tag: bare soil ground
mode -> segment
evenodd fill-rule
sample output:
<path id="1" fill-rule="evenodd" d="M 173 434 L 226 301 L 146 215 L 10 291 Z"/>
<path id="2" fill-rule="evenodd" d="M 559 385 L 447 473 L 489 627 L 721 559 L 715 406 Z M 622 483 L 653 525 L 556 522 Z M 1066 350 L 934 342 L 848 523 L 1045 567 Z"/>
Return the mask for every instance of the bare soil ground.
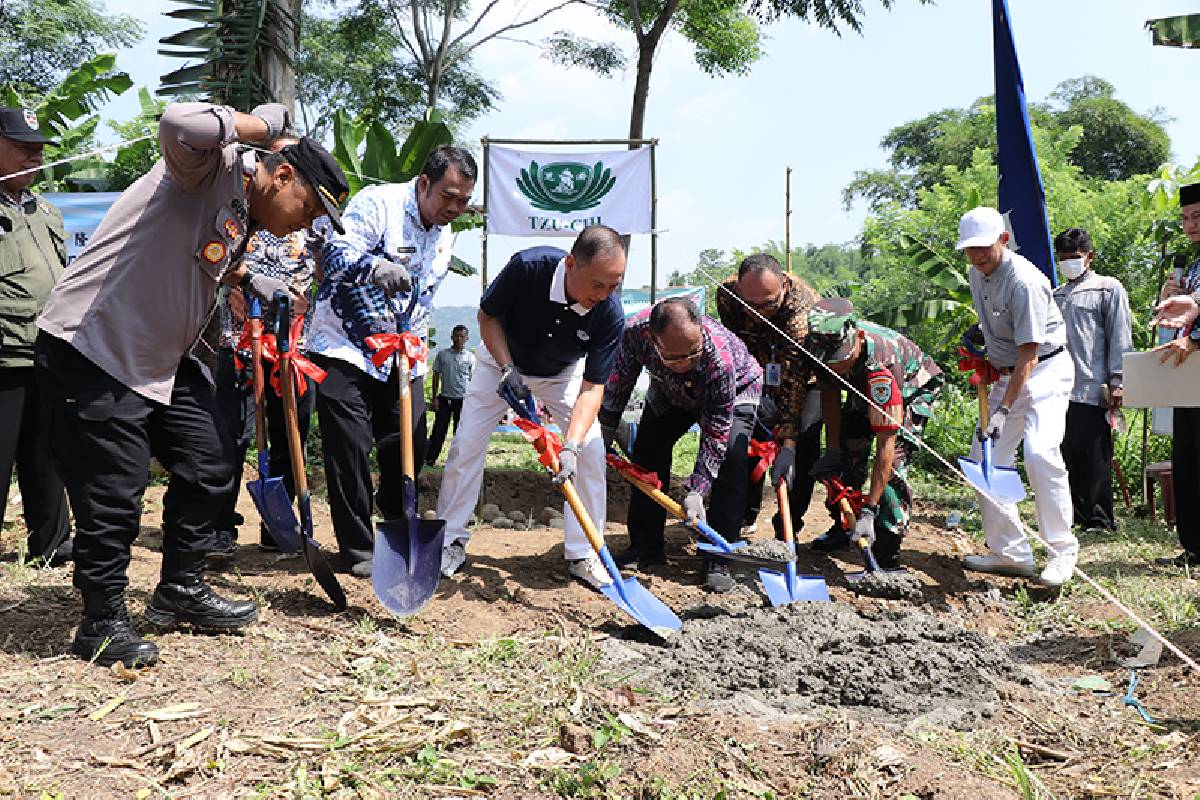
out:
<path id="1" fill-rule="evenodd" d="M 8 560 L 0 568 L 0 772 L 0 796 L 43 798 L 381 798 L 385 797 L 836 798 L 1194 798 L 1200 796 L 1200 679 L 1168 655 L 1157 667 L 1141 670 L 1137 696 L 1157 722 L 1151 726 L 1121 702 L 1130 672 L 1119 663 L 1137 649 L 1124 643 L 1129 627 L 1094 595 L 1076 588 L 1050 597 L 1019 581 L 966 574 L 957 559 L 977 548 L 970 536 L 944 530 L 945 504 L 921 502 L 904 556 L 923 586 L 920 602 L 862 597 L 848 590 L 843 572 L 862 567 L 855 556 L 829 558 L 801 549 L 800 570 L 825 576 L 834 602 L 870 617 L 916 609 L 1010 647 L 1013 659 L 1038 673 L 1037 684 L 997 683 L 982 711 L 965 725 L 867 714 L 860 708 L 817 704 L 780 710 L 747 687 L 718 703 L 690 695 L 688 686 L 652 691 L 610 655 L 613 645 L 645 647 L 644 639 L 609 600 L 566 578 L 558 529 L 475 530 L 463 573 L 442 582 L 432 602 L 412 620 L 394 620 L 375 602 L 369 583 L 340 575 L 351 608 L 337 615 L 322 598 L 299 558 L 264 554 L 248 544 L 211 580 L 218 590 L 260 602 L 260 622 L 241 635 L 160 634 L 161 665 L 144 671 L 105 670 L 64 655 L 80 611 L 67 569 L 37 569 Z M 1148 573 L 1150 613 L 1188 653 L 1200 654 L 1194 578 L 1127 559 L 1169 551 L 1169 536 L 1104 541 L 1086 550 L 1084 565 L 1105 574 Z M 638 578 L 677 612 L 711 603 L 734 610 L 763 607 L 762 596 L 749 589 L 716 599 L 702 588 L 700 563 L 686 530 L 670 529 L 667 568 Z M 132 609 L 142 609 L 158 577 L 162 489 L 151 488 L 130 574 Z M 535 511 L 544 504 L 540 474 L 505 473 L 491 481 L 492 499 L 511 492 Z M 1081 676 L 1105 678 L 1113 688 L 1106 694 L 1071 688 Z M 4 531 L 0 552 L 13 553 L 24 534 L 18 523 Z M 318 539 L 333 544 L 326 508 L 316 503 Z M 815 499 L 803 542 L 828 523 Z M 624 547 L 624 527 L 614 522 L 607 531 L 613 549 Z M 760 517 L 759 537 L 769 536 L 769 504 Z M 243 541 L 257 541 L 253 523 L 243 527 Z M 242 513 L 257 520 L 246 497 Z M 862 677 L 847 669 L 848 685 Z"/>

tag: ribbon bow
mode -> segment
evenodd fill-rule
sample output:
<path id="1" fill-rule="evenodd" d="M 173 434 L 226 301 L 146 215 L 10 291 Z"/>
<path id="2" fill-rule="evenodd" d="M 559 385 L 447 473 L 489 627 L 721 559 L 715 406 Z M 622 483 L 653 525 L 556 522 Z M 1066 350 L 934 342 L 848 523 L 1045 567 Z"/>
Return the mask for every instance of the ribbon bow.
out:
<path id="1" fill-rule="evenodd" d="M 429 351 L 420 338 L 411 332 L 406 331 L 402 333 L 382 333 L 369 336 L 363 341 L 376 352 L 372 356 L 372 362 L 378 367 L 382 367 L 393 354 L 400 352 L 407 356 L 410 362 L 424 361 Z"/>
<path id="2" fill-rule="evenodd" d="M 866 496 L 859 490 L 849 488 L 836 477 L 823 480 L 827 493 L 826 505 L 832 511 L 838 510 L 843 500 L 848 502 L 853 513 L 857 516 L 865 504 Z M 848 530 L 853 524 L 853 519 L 843 519 L 843 528 Z"/>
<path id="3" fill-rule="evenodd" d="M 317 383 L 321 383 L 326 376 L 326 372 L 304 356 L 291 350 L 287 356 L 290 363 L 290 371 L 296 383 L 298 396 L 302 396 L 308 388 L 304 376 L 311 377 Z M 262 338 L 262 360 L 275 363 L 270 374 L 271 385 L 277 395 L 282 396 L 281 361 L 275 337 L 265 333 Z M 289 339 L 293 344 L 297 341 L 304 324 L 304 316 L 300 315 L 291 320 Z"/>
<path id="4" fill-rule="evenodd" d="M 558 454 L 562 449 L 562 443 L 556 434 L 537 423 L 522 417 L 515 417 L 514 422 L 528 441 L 532 443 L 539 454 L 539 462 L 548 468 L 557 473 L 559 466 Z"/>
<path id="5" fill-rule="evenodd" d="M 657 473 L 637 465 L 610 452 L 606 457 L 607 463 L 628 479 L 646 484 L 655 489 L 662 489 L 662 483 Z"/>
<path id="6" fill-rule="evenodd" d="M 973 387 L 981 384 L 990 384 L 999 380 L 1000 376 L 995 367 L 984 357 L 971 353 L 966 347 L 959 345 L 958 351 L 959 356 L 958 369 L 965 372 L 972 372 L 968 380 Z"/>
<path id="7" fill-rule="evenodd" d="M 773 463 L 779 451 L 778 443 L 774 440 L 762 441 L 751 438 L 748 449 L 748 456 L 760 458 L 751 474 L 751 481 L 755 483 L 759 482 Z"/>

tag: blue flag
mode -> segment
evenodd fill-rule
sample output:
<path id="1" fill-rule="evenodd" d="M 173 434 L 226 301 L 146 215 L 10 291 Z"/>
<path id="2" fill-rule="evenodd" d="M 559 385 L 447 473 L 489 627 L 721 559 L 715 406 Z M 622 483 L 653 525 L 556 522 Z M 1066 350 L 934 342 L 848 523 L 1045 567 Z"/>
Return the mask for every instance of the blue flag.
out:
<path id="1" fill-rule="evenodd" d="M 999 210 L 1009 225 L 1017 251 L 1047 275 L 1052 286 L 1057 285 L 1052 245 L 1043 189 L 1026 106 L 1026 97 L 1012 33 L 1007 0 L 993 0 L 993 22 L 995 93 L 999 180 Z"/>

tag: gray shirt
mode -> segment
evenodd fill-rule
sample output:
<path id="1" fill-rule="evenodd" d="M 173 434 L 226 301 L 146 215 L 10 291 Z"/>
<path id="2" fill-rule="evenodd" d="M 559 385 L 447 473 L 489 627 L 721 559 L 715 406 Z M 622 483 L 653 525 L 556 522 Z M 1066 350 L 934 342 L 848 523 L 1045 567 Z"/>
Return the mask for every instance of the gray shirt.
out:
<path id="1" fill-rule="evenodd" d="M 249 221 L 245 187 L 249 179 L 235 143 L 233 109 L 201 103 L 180 103 L 168 107 L 160 122 L 158 136 L 163 158 L 114 202 L 85 249 L 57 283 L 37 324 L 41 330 L 65 341 L 122 384 L 153 402 L 169 404 L 176 370 L 202 330 L 214 306 L 220 277 L 227 271 L 245 241 Z"/>
<path id="2" fill-rule="evenodd" d="M 1133 349 L 1130 313 L 1127 292 L 1118 280 L 1088 270 L 1082 277 L 1056 287 L 1053 295 L 1065 321 L 1068 349 L 1074 362 L 1075 380 L 1071 396 L 1071 401 L 1102 406 L 1101 384 L 1117 387 L 1122 385 L 1122 356 Z"/>
<path id="3" fill-rule="evenodd" d="M 451 399 L 463 399 L 475 365 L 475 355 L 464 347 L 463 351 L 456 351 L 452 348 L 445 348 L 439 351 L 432 366 L 432 371 L 440 375 L 439 395 Z"/>
<path id="4" fill-rule="evenodd" d="M 969 270 L 969 283 L 973 301 L 985 340 L 989 362 L 998 368 L 1007 369 L 1016 365 L 1019 345 L 1038 343 L 1037 356 L 1043 356 L 1065 346 L 1066 340 L 1062 316 L 1052 298 L 1052 290 L 1049 279 L 1028 260 L 1016 253 L 1006 250 L 999 266 L 988 277 L 972 266 Z"/>

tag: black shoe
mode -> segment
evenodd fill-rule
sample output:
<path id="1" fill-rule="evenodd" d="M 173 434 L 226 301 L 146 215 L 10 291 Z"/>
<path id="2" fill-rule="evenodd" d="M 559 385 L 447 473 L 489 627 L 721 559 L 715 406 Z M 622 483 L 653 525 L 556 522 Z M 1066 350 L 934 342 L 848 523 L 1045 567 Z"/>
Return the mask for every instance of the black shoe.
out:
<path id="1" fill-rule="evenodd" d="M 129 618 L 123 595 L 119 594 L 110 595 L 85 593 L 84 598 L 85 611 L 71 646 L 72 653 L 82 659 L 107 667 L 119 662 L 130 668 L 153 665 L 158 661 L 159 651 L 155 644 L 139 636 Z"/>
<path id="2" fill-rule="evenodd" d="M 227 561 L 233 558 L 237 549 L 237 531 L 227 531 L 218 531 L 214 532 L 213 547 L 204 555 L 209 561 Z"/>
<path id="3" fill-rule="evenodd" d="M 653 567 L 666 565 L 667 561 L 664 554 L 660 553 L 644 556 L 639 553 L 635 548 L 629 548 L 614 556 L 614 560 L 619 568 L 638 571 Z"/>
<path id="4" fill-rule="evenodd" d="M 356 562 L 351 565 L 348 571 L 351 576 L 362 578 L 372 578 L 373 563 L 371 559 Z"/>
<path id="5" fill-rule="evenodd" d="M 145 612 L 146 620 L 160 627 L 169 627 L 179 624 L 189 624 L 194 626 L 227 630 L 240 628 L 255 622 L 257 617 L 257 606 L 251 601 L 230 600 L 219 596 L 204 582 L 199 561 L 163 576 Z"/>
<path id="6" fill-rule="evenodd" d="M 826 552 L 835 552 L 849 549 L 851 544 L 851 540 L 847 533 L 839 527 L 835 527 L 811 541 L 810 546 L 815 550 Z"/>
<path id="7" fill-rule="evenodd" d="M 1162 566 L 1191 567 L 1196 567 L 1200 566 L 1200 555 L 1188 551 L 1184 551 L 1177 556 L 1173 557 L 1161 557 L 1155 559 L 1155 564 Z"/>
<path id="8" fill-rule="evenodd" d="M 706 566 L 705 587 L 709 592 L 724 594 L 733 590 L 735 583 L 727 565 L 718 561 L 708 561 Z"/>

